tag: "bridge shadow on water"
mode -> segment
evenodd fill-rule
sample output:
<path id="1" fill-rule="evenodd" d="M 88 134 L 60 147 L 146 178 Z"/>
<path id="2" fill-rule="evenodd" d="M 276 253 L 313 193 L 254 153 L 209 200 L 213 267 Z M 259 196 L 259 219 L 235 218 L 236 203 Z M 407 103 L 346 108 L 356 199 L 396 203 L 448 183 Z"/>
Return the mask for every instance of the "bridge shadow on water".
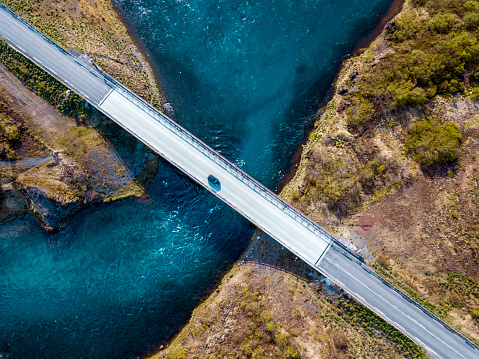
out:
<path id="1" fill-rule="evenodd" d="M 276 269 L 295 276 L 301 280 L 320 284 L 324 284 L 328 280 L 321 273 L 311 267 L 275 240 L 261 230 L 257 229 L 254 233 L 250 243 L 248 247 L 241 256 L 240 261 L 251 262 Z M 91 122 L 87 119 L 86 124 L 93 125 L 116 152 L 123 163 L 133 178 L 143 177 L 147 165 L 147 161 L 149 150 L 139 141 L 118 125 L 108 118 L 97 112 L 94 116 L 98 117 Z M 196 191 L 205 191 L 187 176 L 174 168 L 170 163 L 160 157 L 159 165 L 161 171 L 165 166 L 172 169 L 169 171 L 177 172 L 179 177 L 191 182 L 192 186 L 196 187 Z M 144 185 L 147 190 L 153 180 L 154 179 L 150 178 L 140 184 Z"/>
<path id="2" fill-rule="evenodd" d="M 316 284 L 323 286 L 328 283 L 327 278 L 318 271 L 314 269 L 290 251 L 268 235 L 260 230 L 256 230 L 249 246 L 239 261 L 255 263 L 259 265 L 270 267 L 294 276 L 303 281 Z"/>

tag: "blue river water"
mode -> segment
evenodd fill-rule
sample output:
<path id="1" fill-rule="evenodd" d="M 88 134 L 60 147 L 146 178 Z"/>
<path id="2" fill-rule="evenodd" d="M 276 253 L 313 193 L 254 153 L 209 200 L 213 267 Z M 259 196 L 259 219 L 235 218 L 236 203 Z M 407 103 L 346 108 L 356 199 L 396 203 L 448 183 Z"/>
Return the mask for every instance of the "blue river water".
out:
<path id="1" fill-rule="evenodd" d="M 165 162 L 161 160 L 159 172 L 148 191 L 150 198 L 125 200 L 91 206 L 75 217 L 66 229 L 56 234 L 45 233 L 29 215 L 0 225 L 0 358 L 135 358 L 153 350 L 174 334 L 187 319 L 193 309 L 245 249 L 253 232 L 253 226 Z M 118 0 L 117 6 L 131 29 L 143 42 L 156 68 L 167 98 L 173 106 L 177 121 L 272 189 L 276 189 L 285 174 L 318 105 L 328 89 L 342 59 L 373 28 L 390 5 L 390 1 L 372 0 L 242 0 Z M 136 160 L 124 159 L 128 165 Z"/>

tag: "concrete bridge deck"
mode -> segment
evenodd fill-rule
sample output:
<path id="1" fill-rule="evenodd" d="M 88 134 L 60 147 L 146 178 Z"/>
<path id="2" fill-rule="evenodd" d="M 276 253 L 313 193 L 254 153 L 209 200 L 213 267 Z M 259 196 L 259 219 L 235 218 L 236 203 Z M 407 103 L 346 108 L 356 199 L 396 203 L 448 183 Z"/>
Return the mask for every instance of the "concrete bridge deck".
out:
<path id="1" fill-rule="evenodd" d="M 0 34 L 9 44 L 84 98 L 95 107 L 229 205 L 310 265 L 326 275 L 357 299 L 425 348 L 434 356 L 440 358 L 450 358 L 479 359 L 479 352 L 476 346 L 436 318 L 376 275 L 352 253 L 339 243 L 329 234 L 184 129 L 111 78 L 94 67 L 77 59 L 4 7 L 0 5 Z M 208 175 L 214 175 L 221 183 L 220 187 L 211 186 L 208 182 Z"/>

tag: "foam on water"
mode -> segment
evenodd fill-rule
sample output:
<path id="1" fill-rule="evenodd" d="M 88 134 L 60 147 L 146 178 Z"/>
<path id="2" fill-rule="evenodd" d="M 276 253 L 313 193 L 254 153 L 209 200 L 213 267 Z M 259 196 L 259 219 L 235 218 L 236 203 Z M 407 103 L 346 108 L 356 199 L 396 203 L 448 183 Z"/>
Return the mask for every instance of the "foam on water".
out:
<path id="1" fill-rule="evenodd" d="M 160 169 L 146 200 L 126 200 L 93 206 L 81 212 L 66 229 L 56 234 L 47 234 L 28 216 L 0 225 L 0 357 L 10 354 L 12 358 L 133 358 L 157 347 L 186 321 L 194 307 L 226 269 L 237 259 L 250 240 L 253 229 L 246 221 L 166 163 L 160 160 Z M 342 58 L 374 25 L 389 3 L 378 0 L 268 0 L 119 0 L 118 5 L 126 19 L 146 44 L 160 72 L 166 95 L 173 105 L 177 121 L 271 188 L 277 187 L 320 99 L 328 88 Z M 141 152 L 136 146 L 125 160 L 134 172 Z"/>
<path id="2" fill-rule="evenodd" d="M 147 202 L 127 200 L 112 204 L 96 205 L 77 216 L 65 230 L 56 234 L 46 234 L 30 217 L 12 221 L 0 227 L 0 353 L 11 353 L 14 358 L 51 358 L 55 357 L 122 358 L 132 357 L 156 346 L 175 331 L 188 317 L 195 304 L 215 282 L 218 277 L 242 251 L 252 233 L 251 227 L 236 214 L 204 190 L 197 187 L 163 162 L 162 171 L 150 191 L 151 197 Z"/>

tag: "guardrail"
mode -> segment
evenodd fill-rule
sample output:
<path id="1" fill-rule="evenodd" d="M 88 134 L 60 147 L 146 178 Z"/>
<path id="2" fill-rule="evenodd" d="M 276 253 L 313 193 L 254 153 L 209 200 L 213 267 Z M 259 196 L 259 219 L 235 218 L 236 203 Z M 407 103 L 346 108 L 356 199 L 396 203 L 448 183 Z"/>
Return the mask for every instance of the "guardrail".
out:
<path id="1" fill-rule="evenodd" d="M 79 65 L 88 71 L 93 75 L 99 79 L 102 79 L 102 76 L 84 63 L 78 59 L 66 50 L 59 44 L 55 41 L 37 29 L 32 25 L 26 21 L 20 16 L 11 10 L 6 6 L 0 2 L 0 8 L 8 13 L 17 20 L 27 26 L 30 30 L 34 32 L 60 51 L 66 56 L 70 58 Z M 21 52 L 16 47 L 15 50 Z M 14 46 L 14 43 L 9 45 Z M 115 85 L 109 84 L 113 87 Z"/>
<path id="2" fill-rule="evenodd" d="M 60 51 L 88 71 L 97 78 L 102 79 L 105 83 L 118 91 L 148 113 L 165 127 L 186 141 L 191 145 L 217 164 L 240 180 L 246 185 L 272 204 L 281 209 L 291 217 L 300 223 L 314 234 L 330 240 L 335 238 L 308 218 L 281 199 L 274 193 L 251 177 L 192 134 L 132 92 L 108 74 L 88 67 L 50 38 L 38 30 L 4 5 L 0 3 L 0 7 L 6 11 L 11 15 Z"/>
<path id="3" fill-rule="evenodd" d="M 211 160 L 245 184 L 247 186 L 252 189 L 263 198 L 282 210 L 295 220 L 299 222 L 306 228 L 314 234 L 330 240 L 334 240 L 333 236 L 320 227 L 314 222 L 287 203 L 266 187 L 257 181 L 235 165 L 229 161 L 202 141 L 172 120 L 126 88 L 121 84 L 117 83 L 115 89 L 134 103 L 175 134 L 183 139 Z M 117 81 L 110 78 L 110 81 Z"/>
<path id="4" fill-rule="evenodd" d="M 100 68 L 94 64 L 94 68 L 91 68 L 80 61 L 52 39 L 38 30 L 4 5 L 0 3 L 0 7 L 56 48 L 92 74 L 106 84 L 120 92 L 141 108 L 147 112 L 155 119 L 178 136 L 182 138 L 195 148 L 217 164 L 240 180 L 246 185 L 272 204 L 281 209 L 292 218 L 300 223 L 314 234 L 330 240 L 334 240 L 333 236 L 324 230 L 315 223 L 281 199 L 274 193 L 251 177 L 185 129 L 153 107 L 104 71 L 99 71 Z M 91 104 L 98 108 L 97 104 Z M 49 69 L 44 69 L 50 73 Z"/>
<path id="5" fill-rule="evenodd" d="M 390 288 L 402 296 L 411 303 L 439 322 L 448 329 L 460 337 L 468 344 L 477 350 L 478 347 L 467 338 L 439 318 L 434 314 L 397 288 L 388 281 L 370 269 L 364 262 L 363 257 L 350 249 L 307 217 L 287 203 L 266 187 L 261 184 L 238 167 L 229 161 L 202 141 L 155 108 L 120 83 L 105 72 L 100 72 L 95 64 L 96 69 L 94 70 L 80 61 L 61 46 L 53 40 L 38 30 L 0 2 L 0 7 L 56 48 L 99 79 L 103 80 L 106 84 L 120 92 L 141 108 L 147 112 L 156 120 L 175 134 L 183 139 L 214 162 L 237 178 L 263 198 L 282 210 L 295 220 L 299 222 L 312 233 L 316 235 L 330 240 L 336 250 L 339 250 L 342 254 L 355 261 L 369 273 L 385 284 Z M 98 108 L 97 104 L 91 104 Z"/>
<path id="6" fill-rule="evenodd" d="M 415 306 L 422 311 L 439 323 L 452 333 L 458 336 L 467 344 L 476 350 L 479 350 L 479 347 L 468 338 L 459 332 L 429 310 L 409 296 L 409 295 L 399 289 L 386 279 L 378 274 L 374 271 L 362 261 L 356 263 L 361 266 L 366 272 L 378 280 L 383 283 L 389 288 L 401 296 L 405 299 L 411 304 Z M 350 259 L 351 250 L 335 239 L 333 246 L 331 247 Z M 368 303 L 363 303 L 358 297 L 356 299 L 369 308 Z M 373 312 L 375 308 L 370 308 Z M 394 323 L 389 323 L 392 324 L 394 327 Z M 334 277 L 331 274 L 330 277 Z"/>

